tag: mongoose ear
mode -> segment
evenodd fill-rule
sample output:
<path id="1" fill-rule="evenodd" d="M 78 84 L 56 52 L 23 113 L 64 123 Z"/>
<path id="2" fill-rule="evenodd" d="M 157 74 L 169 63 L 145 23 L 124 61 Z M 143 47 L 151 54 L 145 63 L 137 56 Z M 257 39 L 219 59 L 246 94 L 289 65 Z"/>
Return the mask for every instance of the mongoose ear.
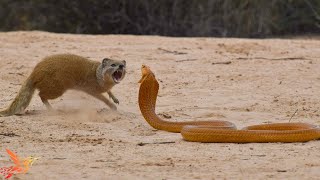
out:
<path id="1" fill-rule="evenodd" d="M 105 58 L 102 60 L 102 66 L 105 67 L 107 65 L 110 60 L 111 59 Z"/>
<path id="2" fill-rule="evenodd" d="M 126 61 L 125 60 L 121 61 L 123 62 L 124 66 L 126 66 Z"/>

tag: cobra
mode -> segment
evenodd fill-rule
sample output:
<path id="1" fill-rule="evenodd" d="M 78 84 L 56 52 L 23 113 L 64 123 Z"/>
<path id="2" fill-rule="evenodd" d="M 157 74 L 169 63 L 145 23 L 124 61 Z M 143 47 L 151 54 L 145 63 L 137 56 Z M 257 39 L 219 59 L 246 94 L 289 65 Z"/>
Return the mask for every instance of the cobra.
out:
<path id="1" fill-rule="evenodd" d="M 201 142 L 224 143 L 255 143 L 278 142 L 304 142 L 319 139 L 320 137 L 320 128 L 314 125 L 306 123 L 276 123 L 248 126 L 242 129 L 237 129 L 235 125 L 228 121 L 198 121 L 176 122 L 167 121 L 159 117 L 155 112 L 156 106 L 156 102 L 159 88 L 159 84 L 154 74 L 148 66 L 142 65 L 141 69 L 142 75 L 140 82 L 139 97 L 139 104 L 140 110 L 144 118 L 153 128 L 170 132 L 180 133 L 186 141 Z"/>

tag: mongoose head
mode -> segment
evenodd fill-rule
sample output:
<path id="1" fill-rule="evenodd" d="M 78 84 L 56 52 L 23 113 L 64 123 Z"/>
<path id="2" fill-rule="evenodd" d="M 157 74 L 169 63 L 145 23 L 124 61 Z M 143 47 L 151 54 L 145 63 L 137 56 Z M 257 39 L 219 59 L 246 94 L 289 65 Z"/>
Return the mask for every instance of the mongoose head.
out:
<path id="1" fill-rule="evenodd" d="M 124 59 L 123 61 L 110 59 L 108 58 L 104 58 L 102 61 L 101 68 L 102 66 L 102 73 L 104 81 L 108 81 L 117 84 L 125 77 L 126 71 L 126 62 Z"/>

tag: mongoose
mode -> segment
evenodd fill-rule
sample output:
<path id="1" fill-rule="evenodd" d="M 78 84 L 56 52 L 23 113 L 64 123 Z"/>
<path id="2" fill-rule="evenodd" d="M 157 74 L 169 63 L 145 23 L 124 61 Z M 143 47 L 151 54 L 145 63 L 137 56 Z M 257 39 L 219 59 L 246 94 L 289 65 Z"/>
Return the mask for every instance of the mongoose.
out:
<path id="1" fill-rule="evenodd" d="M 105 57 L 101 62 L 96 62 L 80 56 L 69 54 L 59 54 L 46 57 L 36 65 L 33 71 L 22 86 L 18 94 L 8 108 L 0 112 L 0 116 L 8 116 L 21 113 L 29 104 L 33 95 L 35 90 L 39 89 L 39 95 L 42 101 L 48 109 L 53 109 L 47 100 L 60 97 L 66 90 L 71 89 L 83 91 L 102 101 L 110 107 L 111 109 L 116 110 L 116 106 L 101 94 L 107 92 L 114 102 L 118 104 L 119 102 L 117 98 L 112 94 L 111 89 L 114 85 L 118 84 L 125 76 L 126 72 L 126 61 L 114 60 Z"/>

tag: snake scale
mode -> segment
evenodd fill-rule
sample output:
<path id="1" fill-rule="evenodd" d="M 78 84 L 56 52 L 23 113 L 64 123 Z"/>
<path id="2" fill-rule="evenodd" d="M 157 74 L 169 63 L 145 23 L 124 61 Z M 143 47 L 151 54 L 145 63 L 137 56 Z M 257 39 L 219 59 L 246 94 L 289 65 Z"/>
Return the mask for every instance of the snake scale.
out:
<path id="1" fill-rule="evenodd" d="M 233 123 L 226 121 L 198 121 L 176 122 L 172 122 L 161 119 L 155 112 L 156 102 L 159 88 L 159 84 L 154 74 L 148 66 L 142 65 L 141 69 L 142 73 L 142 77 L 140 81 L 139 98 L 139 106 L 142 114 L 145 119 L 153 128 L 170 132 L 180 132 L 184 140 L 188 141 L 197 142 L 228 143 L 255 143 L 278 142 L 304 142 L 312 140 L 320 139 L 320 128 L 314 125 L 305 123 L 275 123 L 258 125 L 248 126 L 240 130 L 236 129 L 236 127 Z"/>

